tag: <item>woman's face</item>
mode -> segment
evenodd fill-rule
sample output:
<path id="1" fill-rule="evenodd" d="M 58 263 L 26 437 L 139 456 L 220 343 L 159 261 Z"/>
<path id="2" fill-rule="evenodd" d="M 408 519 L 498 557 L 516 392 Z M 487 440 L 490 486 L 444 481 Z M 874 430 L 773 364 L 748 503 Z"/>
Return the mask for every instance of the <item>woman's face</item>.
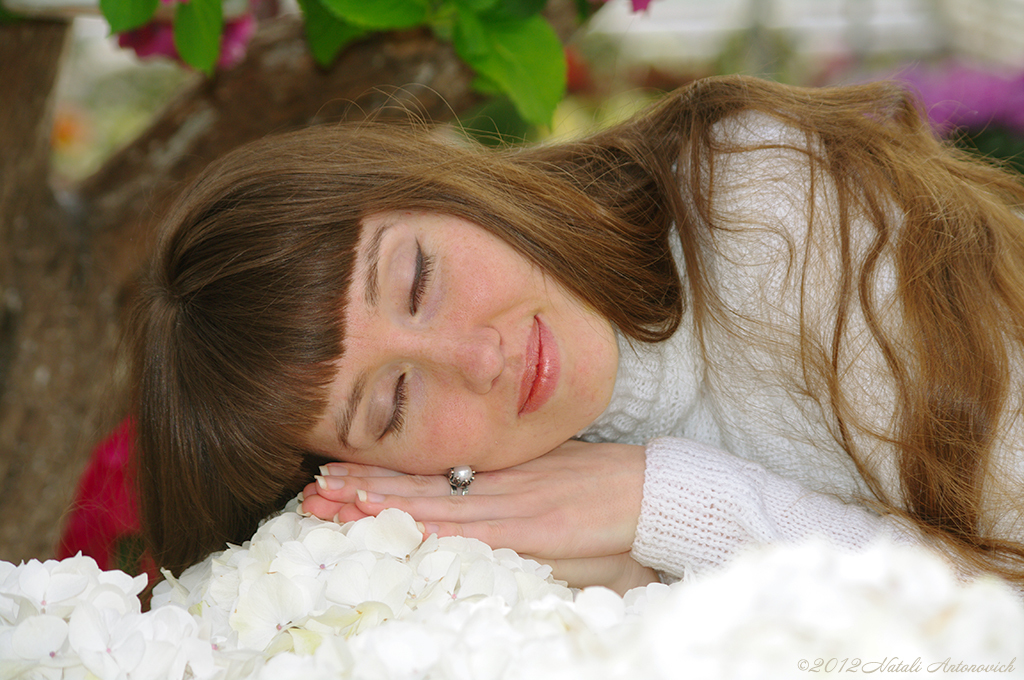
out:
<path id="1" fill-rule="evenodd" d="M 507 468 L 543 455 L 589 425 L 609 404 L 618 363 L 617 346 L 610 323 L 578 300 L 498 238 L 464 219 L 424 213 L 400 212 L 373 216 L 364 221 L 345 313 L 345 350 L 330 388 L 328 407 L 312 432 L 310 446 L 329 457 L 416 474 L 437 474 L 457 465 L 469 465 L 479 471 Z"/>

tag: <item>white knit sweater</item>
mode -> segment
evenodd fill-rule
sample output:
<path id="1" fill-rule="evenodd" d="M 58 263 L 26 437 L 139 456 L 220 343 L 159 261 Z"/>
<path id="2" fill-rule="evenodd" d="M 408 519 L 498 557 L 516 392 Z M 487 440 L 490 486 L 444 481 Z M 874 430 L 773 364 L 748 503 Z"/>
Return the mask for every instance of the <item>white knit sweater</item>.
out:
<path id="1" fill-rule="evenodd" d="M 711 282 L 739 321 L 733 330 L 711 323 L 706 329 L 706 359 L 701 355 L 689 315 L 672 338 L 654 346 L 620 340 L 620 366 L 610 407 L 579 436 L 585 440 L 646 444 L 647 461 L 643 504 L 632 555 L 642 563 L 674 577 L 705 571 L 726 563 L 744 548 L 763 543 L 823 537 L 837 546 L 862 547 L 883 535 L 898 542 L 918 542 L 918 534 L 906 524 L 873 513 L 860 503 L 869 493 L 852 461 L 833 436 L 828 408 L 815 400 L 815 387 L 806 385 L 797 339 L 802 319 L 824 348 L 829 346 L 838 290 L 838 238 L 832 218 L 834 185 L 819 172 L 814 178 L 815 196 L 812 209 L 807 206 L 812 173 L 806 155 L 795 149 L 771 148 L 718 156 L 715 165 L 715 214 L 721 223 L 743 228 L 714 231 L 707 241 Z M 843 336 L 841 390 L 867 422 L 884 433 L 892 430 L 893 383 L 860 315 L 852 314 Z M 717 132 L 743 144 L 784 144 L 806 150 L 809 140 L 801 133 L 761 114 L 744 114 L 721 123 Z M 897 498 L 897 478 L 891 449 L 865 433 L 853 432 L 854 441 L 887 493 Z M 883 323 L 899 330 L 900 309 L 893 294 L 895 276 L 891 259 L 882 258 L 875 292 Z M 851 252 L 855 261 L 866 253 L 871 228 L 852 222 Z M 1021 442 L 1019 421 L 1008 422 L 1007 440 Z M 1010 470 L 1020 476 L 1019 454 L 1012 445 Z"/>

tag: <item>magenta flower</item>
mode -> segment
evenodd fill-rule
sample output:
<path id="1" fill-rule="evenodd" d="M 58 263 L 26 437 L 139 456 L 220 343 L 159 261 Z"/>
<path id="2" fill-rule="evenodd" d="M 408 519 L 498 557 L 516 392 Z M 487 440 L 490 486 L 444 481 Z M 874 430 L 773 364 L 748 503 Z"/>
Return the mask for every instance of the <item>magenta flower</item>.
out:
<path id="1" fill-rule="evenodd" d="M 632 10 L 636 12 L 646 11 L 652 0 L 631 0 Z M 611 0 L 591 0 L 591 5 L 596 6 L 603 2 L 606 3 Z"/>
<path id="2" fill-rule="evenodd" d="M 147 58 L 155 56 L 163 56 L 178 59 L 178 54 L 173 42 L 173 27 L 169 22 L 155 21 L 130 31 L 118 35 L 118 43 L 120 47 L 133 49 L 140 58 Z"/>
<path id="3" fill-rule="evenodd" d="M 154 21 L 139 28 L 118 35 L 118 46 L 133 49 L 140 58 L 147 58 L 156 56 L 172 58 L 180 62 L 180 57 L 174 44 L 173 27 L 169 21 Z M 256 29 L 256 20 L 253 14 L 246 14 L 225 22 L 221 42 L 221 49 L 217 63 L 218 68 L 225 69 L 233 67 L 244 58 L 247 46 Z M 161 0 L 169 5 L 176 0 Z"/>
<path id="4" fill-rule="evenodd" d="M 137 495 L 131 464 L 135 439 L 134 422 L 126 418 L 112 433 L 93 450 L 90 460 L 79 482 L 74 504 L 71 509 L 62 534 L 57 552 L 58 559 L 70 558 L 80 552 L 95 559 L 100 569 L 107 570 L 124 566 L 117 563 L 118 542 L 123 539 L 137 537 L 140 531 Z"/>
<path id="5" fill-rule="evenodd" d="M 1001 72 L 954 63 L 939 67 L 927 68 L 919 67 L 896 75 L 918 93 L 931 122 L 939 134 L 945 134 L 959 128 L 965 128 L 973 132 L 979 132 L 991 125 L 998 125 L 1024 133 L 1024 74 Z"/>
<path id="6" fill-rule="evenodd" d="M 238 63 L 244 58 L 248 43 L 256 31 L 257 22 L 254 15 L 246 14 L 238 18 L 225 23 L 217 66 L 222 69 L 229 69 Z"/>

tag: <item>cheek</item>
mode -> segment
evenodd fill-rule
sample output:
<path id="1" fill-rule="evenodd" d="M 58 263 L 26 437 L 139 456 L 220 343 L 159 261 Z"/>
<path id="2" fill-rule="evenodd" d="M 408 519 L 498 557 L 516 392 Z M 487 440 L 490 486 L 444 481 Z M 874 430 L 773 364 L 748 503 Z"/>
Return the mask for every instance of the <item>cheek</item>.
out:
<path id="1" fill-rule="evenodd" d="M 445 468 L 478 460 L 497 443 L 507 438 L 510 433 L 502 431 L 501 427 L 492 420 L 486 409 L 479 402 L 452 398 L 434 401 L 434 406 L 424 420 L 422 441 L 425 449 L 432 452 L 434 461 L 439 464 L 443 464 Z"/>

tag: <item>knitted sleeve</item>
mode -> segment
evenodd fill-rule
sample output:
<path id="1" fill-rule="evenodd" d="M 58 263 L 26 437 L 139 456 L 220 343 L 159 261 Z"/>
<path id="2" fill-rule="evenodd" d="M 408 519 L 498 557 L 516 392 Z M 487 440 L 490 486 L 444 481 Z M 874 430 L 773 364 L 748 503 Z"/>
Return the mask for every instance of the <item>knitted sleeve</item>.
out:
<path id="1" fill-rule="evenodd" d="M 676 438 L 660 438 L 648 443 L 643 503 L 632 553 L 637 561 L 660 572 L 679 578 L 685 574 L 698 575 L 726 564 L 742 550 L 758 545 L 820 538 L 840 548 L 858 549 L 884 536 L 894 543 L 920 543 L 917 534 L 896 520 L 877 515 L 862 506 L 845 503 L 836 497 L 809 491 L 797 483 L 769 472 L 764 467 L 695 441 Z"/>

